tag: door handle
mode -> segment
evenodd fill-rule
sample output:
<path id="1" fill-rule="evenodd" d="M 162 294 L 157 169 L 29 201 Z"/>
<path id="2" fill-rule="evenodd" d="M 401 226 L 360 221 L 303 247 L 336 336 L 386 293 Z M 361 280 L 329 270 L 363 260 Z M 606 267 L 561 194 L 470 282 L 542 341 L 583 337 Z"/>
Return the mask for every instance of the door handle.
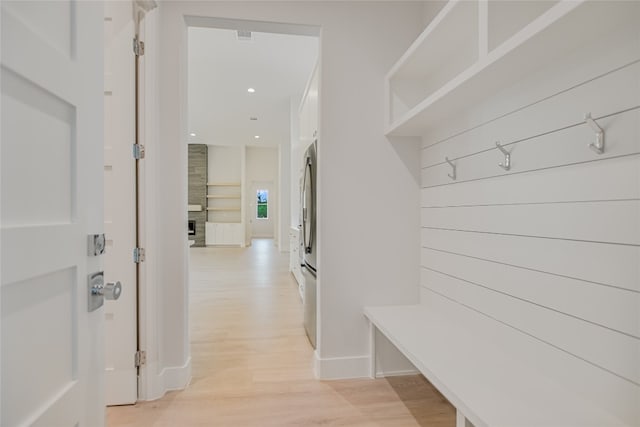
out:
<path id="1" fill-rule="evenodd" d="M 92 293 L 96 295 L 100 295 L 104 297 L 104 299 L 111 300 L 116 300 L 120 298 L 122 288 L 120 283 L 122 282 L 118 281 L 114 283 L 109 281 L 106 285 L 102 286 L 92 287 Z"/>
<path id="2" fill-rule="evenodd" d="M 112 300 L 118 300 L 122 291 L 122 284 L 118 281 L 114 283 L 110 282 L 105 285 L 104 282 L 104 272 L 96 272 L 88 276 L 88 311 L 90 312 L 94 311 L 103 305 L 105 299 Z"/>

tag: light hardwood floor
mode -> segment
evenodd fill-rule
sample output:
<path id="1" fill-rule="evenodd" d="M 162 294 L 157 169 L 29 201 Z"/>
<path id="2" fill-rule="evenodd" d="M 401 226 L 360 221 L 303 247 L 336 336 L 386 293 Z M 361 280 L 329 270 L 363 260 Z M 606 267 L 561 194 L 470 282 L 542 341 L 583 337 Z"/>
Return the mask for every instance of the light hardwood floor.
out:
<path id="1" fill-rule="evenodd" d="M 314 380 L 312 365 L 313 352 L 302 327 L 302 306 L 295 281 L 288 270 L 288 254 L 280 254 L 270 240 L 255 240 L 250 248 L 192 248 L 190 272 L 190 317 L 193 378 L 189 387 L 183 391 L 169 393 L 160 400 L 129 406 L 107 408 L 107 423 L 109 427 L 140 426 L 306 426 L 323 425 L 356 426 L 410 426 L 455 427 L 455 410 L 421 375 L 372 380 L 368 379 L 329 381 Z"/>

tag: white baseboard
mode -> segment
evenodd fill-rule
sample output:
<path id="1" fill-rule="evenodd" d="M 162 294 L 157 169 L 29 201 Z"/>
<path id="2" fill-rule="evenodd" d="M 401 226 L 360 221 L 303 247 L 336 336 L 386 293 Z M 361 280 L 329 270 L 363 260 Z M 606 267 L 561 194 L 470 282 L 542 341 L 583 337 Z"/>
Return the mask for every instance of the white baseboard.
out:
<path id="1" fill-rule="evenodd" d="M 314 354 L 314 369 L 316 377 L 321 380 L 347 379 L 358 378 L 367 378 L 370 376 L 369 371 L 370 358 L 367 356 L 343 357 L 335 358 L 320 358 L 316 350 Z"/>
<path id="2" fill-rule="evenodd" d="M 165 367 L 157 375 L 157 363 L 151 363 L 147 366 L 145 374 L 146 389 L 146 393 L 142 392 L 139 397 L 139 401 L 149 401 L 156 400 L 162 397 L 169 391 L 185 389 L 189 384 L 191 380 L 191 356 L 183 366 L 171 367 Z"/>
<path id="3" fill-rule="evenodd" d="M 376 378 L 393 377 L 398 376 L 415 375 L 420 374 L 420 371 L 416 369 L 410 369 L 406 370 L 384 371 L 380 370 L 376 372 Z"/>
<path id="4" fill-rule="evenodd" d="M 191 380 L 191 357 L 189 357 L 184 365 L 179 367 L 165 367 L 160 374 L 163 378 L 166 391 L 179 390 L 186 388 L 189 384 Z"/>

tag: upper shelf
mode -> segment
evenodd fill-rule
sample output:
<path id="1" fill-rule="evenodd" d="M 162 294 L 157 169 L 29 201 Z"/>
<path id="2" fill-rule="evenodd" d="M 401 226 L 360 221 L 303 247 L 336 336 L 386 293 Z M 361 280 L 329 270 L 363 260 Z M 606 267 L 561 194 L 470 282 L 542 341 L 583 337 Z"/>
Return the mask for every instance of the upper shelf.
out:
<path id="1" fill-rule="evenodd" d="M 557 2 L 454 1 L 448 3 L 394 66 L 387 76 L 387 121 L 386 134 L 390 136 L 422 136 L 434 124 L 478 103 L 510 84 L 514 83 L 526 73 L 548 66 L 561 56 L 623 26 L 636 25 L 640 10 L 640 2 L 614 2 L 565 0 Z"/>

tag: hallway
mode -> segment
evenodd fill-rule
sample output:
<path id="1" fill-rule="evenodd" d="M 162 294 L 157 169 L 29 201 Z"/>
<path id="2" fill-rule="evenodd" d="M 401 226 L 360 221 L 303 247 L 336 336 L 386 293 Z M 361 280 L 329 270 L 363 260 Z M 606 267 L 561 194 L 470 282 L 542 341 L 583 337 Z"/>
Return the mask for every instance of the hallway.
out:
<path id="1" fill-rule="evenodd" d="M 253 246 L 246 248 L 191 248 L 190 283 L 190 324 L 193 379 L 187 390 L 167 393 L 161 400 L 129 406 L 107 408 L 107 425 L 111 427 L 176 426 L 296 426 L 321 425 L 364 426 L 419 426 L 442 427 L 455 425 L 455 410 L 422 376 L 401 377 L 373 380 L 318 381 L 314 379 L 312 367 L 313 353 L 302 326 L 302 306 L 295 281 L 288 270 L 288 254 L 278 252 L 270 239 L 253 240 Z"/>

